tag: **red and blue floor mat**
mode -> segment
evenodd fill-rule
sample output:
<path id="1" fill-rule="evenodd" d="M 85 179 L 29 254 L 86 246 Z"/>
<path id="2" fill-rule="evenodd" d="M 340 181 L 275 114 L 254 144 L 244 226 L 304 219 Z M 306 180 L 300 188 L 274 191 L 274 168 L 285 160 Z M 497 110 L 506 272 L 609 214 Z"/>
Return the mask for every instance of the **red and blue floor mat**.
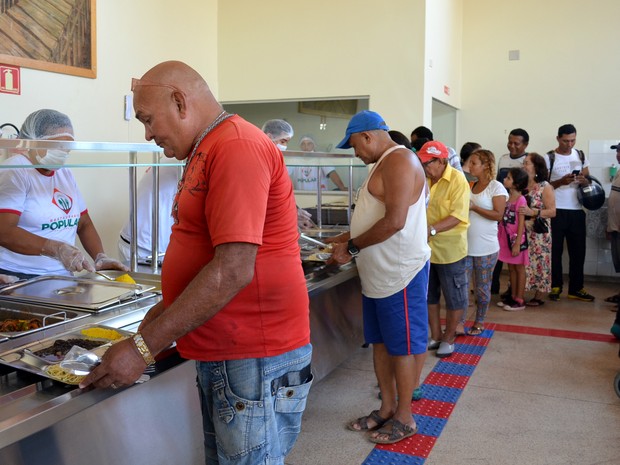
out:
<path id="1" fill-rule="evenodd" d="M 516 333 L 604 342 L 618 342 L 612 335 L 501 324 L 486 324 L 486 328 L 480 336 L 457 338 L 454 355 L 438 361 L 423 383 L 423 397 L 420 401 L 412 402 L 412 412 L 418 427 L 418 434 L 392 445 L 377 445 L 361 465 L 420 465 L 424 463 L 441 433 L 459 398 L 486 349 L 495 331 L 502 331 Z"/>
<path id="2" fill-rule="evenodd" d="M 418 433 L 411 437 L 391 445 L 377 445 L 362 464 L 365 465 L 420 465 L 424 463 L 441 433 L 459 398 L 486 349 L 495 331 L 486 328 L 480 336 L 470 337 L 458 337 L 455 346 L 455 351 L 452 356 L 438 361 L 423 383 L 423 397 L 420 401 L 412 402 L 412 412 L 418 427 Z"/>

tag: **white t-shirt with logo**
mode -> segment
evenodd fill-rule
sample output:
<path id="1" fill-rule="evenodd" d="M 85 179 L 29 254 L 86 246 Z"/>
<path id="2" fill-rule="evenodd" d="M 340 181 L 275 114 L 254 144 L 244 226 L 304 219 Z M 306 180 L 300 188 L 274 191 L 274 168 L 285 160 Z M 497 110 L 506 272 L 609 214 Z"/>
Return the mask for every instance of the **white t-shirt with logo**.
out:
<path id="1" fill-rule="evenodd" d="M 567 155 L 559 154 L 555 151 L 555 156 L 553 168 L 550 177 L 551 183 L 576 170 L 580 171 L 590 165 L 587 157 L 582 165 L 581 159 L 576 149 L 572 149 L 571 154 Z M 578 200 L 577 194 L 578 186 L 577 181 L 570 184 L 561 186 L 555 189 L 556 208 L 568 210 L 581 210 L 582 207 Z M 550 160 L 547 153 L 544 156 L 548 169 L 550 166 Z"/>
<path id="2" fill-rule="evenodd" d="M 74 245 L 79 221 L 82 214 L 86 213 L 85 203 L 80 193 L 72 173 L 67 169 L 60 169 L 47 176 L 42 174 L 33 168 L 0 169 L 0 213 L 11 213 L 19 215 L 18 227 L 36 235 Z M 37 255 L 25 255 L 16 253 L 0 246 L 0 268 L 27 274 L 42 275 L 70 275 L 61 262 L 53 258 Z M 31 166 L 30 160 L 21 155 L 16 155 L 1 163 L 5 165 L 18 165 Z"/>
<path id="3" fill-rule="evenodd" d="M 336 169 L 333 167 L 314 167 L 310 166 L 308 167 L 296 166 L 294 167 L 289 167 L 288 171 L 292 181 L 295 190 L 317 190 L 317 177 L 320 176 L 321 184 L 321 190 L 328 189 L 328 175 Z"/>

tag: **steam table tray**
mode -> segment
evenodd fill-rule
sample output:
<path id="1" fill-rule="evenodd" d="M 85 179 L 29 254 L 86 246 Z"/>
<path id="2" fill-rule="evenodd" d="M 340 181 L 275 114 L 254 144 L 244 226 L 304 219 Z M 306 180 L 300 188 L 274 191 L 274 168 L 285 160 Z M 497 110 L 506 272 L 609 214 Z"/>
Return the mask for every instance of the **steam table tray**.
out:
<path id="1" fill-rule="evenodd" d="M 154 288 L 155 286 L 136 284 L 131 284 L 113 281 L 104 281 L 64 276 L 41 276 L 11 285 L 5 287 L 0 290 L 0 302 L 6 300 L 35 303 L 51 306 L 67 307 L 82 310 L 96 312 L 112 305 L 137 298 L 141 294 Z"/>

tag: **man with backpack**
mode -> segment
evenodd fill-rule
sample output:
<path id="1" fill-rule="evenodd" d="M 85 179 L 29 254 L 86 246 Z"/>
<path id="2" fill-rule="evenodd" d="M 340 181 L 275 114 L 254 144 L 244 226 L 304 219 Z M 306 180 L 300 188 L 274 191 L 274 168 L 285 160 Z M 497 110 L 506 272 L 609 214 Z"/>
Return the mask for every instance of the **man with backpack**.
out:
<path id="1" fill-rule="evenodd" d="M 576 128 L 571 124 L 566 124 L 559 127 L 557 137 L 558 147 L 544 155 L 549 171 L 549 181 L 555 190 L 556 204 L 556 217 L 551 219 L 552 243 L 552 290 L 549 296 L 550 300 L 559 301 L 563 288 L 562 259 L 565 238 L 569 257 L 569 277 L 568 298 L 589 302 L 593 301 L 594 297 L 586 292 L 583 286 L 584 282 L 584 266 L 586 251 L 586 215 L 578 199 L 577 191 L 580 185 L 589 185 L 589 162 L 582 151 L 574 148 L 576 140 Z"/>

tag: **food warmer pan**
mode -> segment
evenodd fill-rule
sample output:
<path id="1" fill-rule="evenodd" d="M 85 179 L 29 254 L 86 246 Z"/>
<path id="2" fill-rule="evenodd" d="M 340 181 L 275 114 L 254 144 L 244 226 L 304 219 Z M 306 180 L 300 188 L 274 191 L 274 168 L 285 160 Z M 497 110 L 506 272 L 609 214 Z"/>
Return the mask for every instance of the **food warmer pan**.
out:
<path id="1" fill-rule="evenodd" d="M 135 299 L 143 293 L 154 288 L 154 286 L 131 284 L 113 281 L 104 281 L 62 276 L 41 276 L 4 287 L 0 292 L 0 303 L 5 300 L 35 303 L 51 306 L 58 306 L 96 312 L 112 305 Z"/>
<path id="2" fill-rule="evenodd" d="M 0 337 L 9 338 L 14 338 L 22 336 L 60 325 L 68 321 L 87 317 L 89 313 L 75 311 L 71 309 L 61 309 L 53 307 L 47 307 L 20 302 L 0 301 Z"/>
<path id="3" fill-rule="evenodd" d="M 93 337 L 84 333 L 94 329 L 104 333 L 113 332 L 118 337 L 117 341 L 132 336 L 134 333 L 120 329 L 108 327 L 103 325 L 92 324 L 84 326 L 7 351 L 0 354 L 0 364 L 49 378 L 55 379 L 47 373 L 46 368 L 62 361 L 64 354 L 52 353 L 52 349 L 57 341 L 66 341 L 67 348 L 77 340 L 86 341 L 96 347 L 87 349 L 101 357 L 115 340 L 104 337 Z"/>

